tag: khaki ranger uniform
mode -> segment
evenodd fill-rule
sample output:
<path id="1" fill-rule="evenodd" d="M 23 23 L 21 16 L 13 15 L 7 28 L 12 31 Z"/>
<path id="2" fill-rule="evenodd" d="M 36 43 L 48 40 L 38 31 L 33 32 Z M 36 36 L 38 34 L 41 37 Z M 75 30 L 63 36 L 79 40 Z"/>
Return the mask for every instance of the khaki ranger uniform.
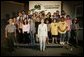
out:
<path id="1" fill-rule="evenodd" d="M 5 29 L 6 32 L 7 30 L 7 37 L 8 35 L 7 39 L 8 37 L 7 42 L 8 46 L 10 50 L 14 50 L 14 38 L 15 40 L 14 36 L 15 38 L 15 33 L 16 29 L 15 25 L 11 24 L 8 24 Z"/>

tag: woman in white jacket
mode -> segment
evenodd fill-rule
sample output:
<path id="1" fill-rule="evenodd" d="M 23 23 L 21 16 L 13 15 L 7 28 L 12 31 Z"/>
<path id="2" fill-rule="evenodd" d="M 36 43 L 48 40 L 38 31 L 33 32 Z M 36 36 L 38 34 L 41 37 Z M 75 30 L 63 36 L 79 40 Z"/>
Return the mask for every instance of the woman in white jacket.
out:
<path id="1" fill-rule="evenodd" d="M 40 50 L 43 51 L 45 50 L 45 46 L 47 35 L 48 31 L 47 33 L 47 26 L 44 22 L 44 19 L 42 19 L 41 22 L 41 24 L 39 24 L 38 29 L 38 34 L 40 46 Z"/>

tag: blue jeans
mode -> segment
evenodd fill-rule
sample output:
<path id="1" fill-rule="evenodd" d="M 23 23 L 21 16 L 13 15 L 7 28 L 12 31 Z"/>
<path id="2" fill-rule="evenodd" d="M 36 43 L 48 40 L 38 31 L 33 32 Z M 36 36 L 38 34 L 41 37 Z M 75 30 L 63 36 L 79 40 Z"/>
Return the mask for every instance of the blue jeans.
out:
<path id="1" fill-rule="evenodd" d="M 33 34 L 31 31 L 30 36 L 32 46 L 36 45 L 35 44 L 34 32 Z"/>
<path id="2" fill-rule="evenodd" d="M 60 41 L 63 42 L 65 41 L 66 34 L 60 34 Z"/>
<path id="3" fill-rule="evenodd" d="M 67 31 L 66 34 L 66 41 L 69 42 L 71 35 L 71 31 Z"/>

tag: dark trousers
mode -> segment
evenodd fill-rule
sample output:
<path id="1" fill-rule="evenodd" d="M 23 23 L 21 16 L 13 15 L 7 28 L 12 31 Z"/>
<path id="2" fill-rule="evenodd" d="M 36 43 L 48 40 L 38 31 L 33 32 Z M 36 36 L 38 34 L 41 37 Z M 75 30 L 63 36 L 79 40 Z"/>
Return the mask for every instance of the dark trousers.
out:
<path id="1" fill-rule="evenodd" d="M 58 33 L 57 41 L 60 45 L 60 33 Z"/>
<path id="2" fill-rule="evenodd" d="M 66 34 L 66 39 L 65 37 L 66 42 L 70 42 L 69 41 L 71 37 L 71 31 L 67 31 Z"/>
<path id="3" fill-rule="evenodd" d="M 19 30 L 17 29 L 16 31 L 17 35 L 16 33 L 17 37 L 17 42 L 19 43 L 23 43 L 23 36 L 22 29 L 19 28 Z M 19 31 L 20 31 L 20 32 L 19 33 Z"/>
<path id="4" fill-rule="evenodd" d="M 26 43 L 30 43 L 31 42 L 30 39 L 30 33 L 24 32 L 23 35 L 23 42 Z"/>
<path id="5" fill-rule="evenodd" d="M 10 51 L 14 50 L 14 44 L 15 40 L 14 33 L 8 33 L 8 37 L 7 41 L 8 47 Z"/>
<path id="6" fill-rule="evenodd" d="M 51 37 L 51 33 L 52 32 L 48 31 L 48 38 L 51 39 L 53 39 Z"/>
<path id="7" fill-rule="evenodd" d="M 73 45 L 74 44 L 78 43 L 78 37 L 77 39 L 78 31 L 74 30 L 71 30 L 71 37 L 70 41 Z"/>

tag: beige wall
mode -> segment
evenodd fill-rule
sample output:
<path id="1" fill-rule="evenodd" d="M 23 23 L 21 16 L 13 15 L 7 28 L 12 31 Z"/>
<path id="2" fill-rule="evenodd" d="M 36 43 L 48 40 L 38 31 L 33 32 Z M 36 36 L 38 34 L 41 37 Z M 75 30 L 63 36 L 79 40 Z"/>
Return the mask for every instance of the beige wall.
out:
<path id="1" fill-rule="evenodd" d="M 18 10 L 23 10 L 24 8 L 24 4 L 15 2 L 9 1 L 4 1 L 2 2 L 1 3 L 1 19 L 6 19 L 6 14 L 10 15 L 10 17 L 12 17 L 12 13 L 16 13 L 16 15 Z"/>

